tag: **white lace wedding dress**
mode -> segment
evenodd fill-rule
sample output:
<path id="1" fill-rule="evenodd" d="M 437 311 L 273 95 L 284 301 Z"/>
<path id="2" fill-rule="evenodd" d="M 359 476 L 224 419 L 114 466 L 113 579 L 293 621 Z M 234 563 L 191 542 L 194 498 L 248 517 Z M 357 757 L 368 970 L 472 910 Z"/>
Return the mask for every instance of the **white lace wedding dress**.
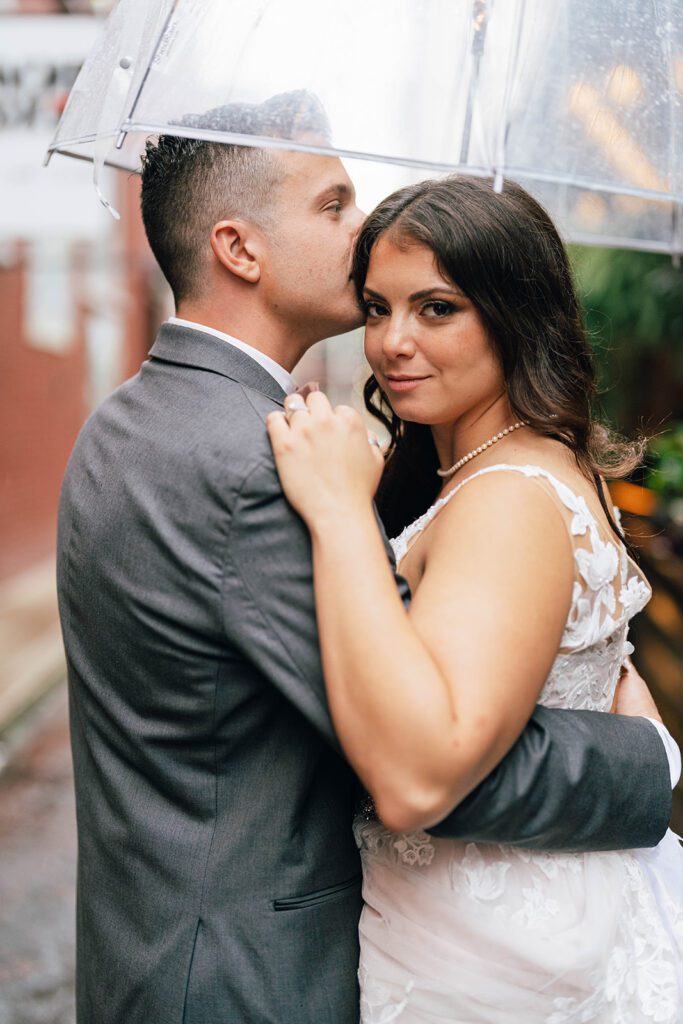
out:
<path id="1" fill-rule="evenodd" d="M 656 850 L 554 855 L 497 845 L 433 838 L 423 832 L 399 835 L 389 832 L 370 812 L 356 817 L 355 830 L 363 862 L 365 905 L 360 923 L 362 1024 L 433 1024 L 483 1022 L 490 1024 L 642 1024 L 682 1024 L 683 1015 L 683 852 L 671 832 Z M 566 520 L 575 553 L 575 578 L 572 601 L 562 644 L 539 700 L 547 707 L 609 711 L 622 662 L 632 649 L 627 640 L 628 622 L 650 600 L 650 586 L 625 549 L 592 515 L 585 500 L 544 470 L 533 466 L 494 465 L 471 475 L 392 542 L 399 562 L 413 539 L 464 484 L 484 474 L 499 471 L 519 472 L 552 495 Z"/>

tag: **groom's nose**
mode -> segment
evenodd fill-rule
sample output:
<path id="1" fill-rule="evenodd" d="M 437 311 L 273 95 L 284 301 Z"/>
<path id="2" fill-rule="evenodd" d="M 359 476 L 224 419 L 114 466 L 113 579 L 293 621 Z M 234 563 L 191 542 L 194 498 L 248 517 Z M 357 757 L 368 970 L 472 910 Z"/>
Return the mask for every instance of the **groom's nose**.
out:
<path id="1" fill-rule="evenodd" d="M 359 233 L 366 218 L 365 212 L 355 206 L 351 218 L 352 240 L 354 247 Z"/>
<path id="2" fill-rule="evenodd" d="M 348 265 L 349 275 L 351 274 L 356 243 L 361 229 L 366 217 L 365 213 L 355 206 L 351 220 L 351 227 L 348 254 Z"/>

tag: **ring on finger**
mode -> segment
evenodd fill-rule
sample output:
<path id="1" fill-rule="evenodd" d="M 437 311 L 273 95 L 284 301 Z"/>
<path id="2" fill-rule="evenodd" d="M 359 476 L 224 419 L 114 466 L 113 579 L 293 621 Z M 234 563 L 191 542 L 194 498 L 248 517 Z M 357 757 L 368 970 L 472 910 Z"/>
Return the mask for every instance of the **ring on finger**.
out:
<path id="1" fill-rule="evenodd" d="M 310 411 L 302 398 L 297 396 L 285 404 L 285 415 L 288 421 L 295 412 L 305 412 L 310 414 Z"/>

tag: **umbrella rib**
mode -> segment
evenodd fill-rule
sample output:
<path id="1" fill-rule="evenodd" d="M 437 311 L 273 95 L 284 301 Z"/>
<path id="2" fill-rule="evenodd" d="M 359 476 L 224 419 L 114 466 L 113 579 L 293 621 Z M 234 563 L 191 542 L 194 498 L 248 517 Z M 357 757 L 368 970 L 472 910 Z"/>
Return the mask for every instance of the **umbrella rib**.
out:
<path id="1" fill-rule="evenodd" d="M 675 23 L 673 7 L 673 0 L 668 0 L 667 9 L 668 18 L 666 24 L 667 32 L 665 46 L 667 67 L 669 82 L 669 162 L 670 178 L 678 173 L 678 139 L 675 109 L 677 90 L 675 76 L 672 42 L 673 27 Z M 681 256 L 683 252 L 683 236 L 681 218 L 681 204 L 674 201 L 672 208 L 672 233 L 671 248 L 675 265 L 679 267 Z"/>
<path id="2" fill-rule="evenodd" d="M 153 135 L 165 134 L 207 141 L 229 143 L 260 148 L 282 149 L 325 156 L 333 155 L 348 159 L 369 161 L 428 170 L 438 173 L 452 173 L 460 171 L 478 176 L 493 176 L 494 168 L 481 165 L 463 166 L 459 164 L 402 156 L 365 152 L 327 146 L 317 146 L 286 139 L 278 139 L 262 136 L 250 136 L 177 125 L 155 125 L 127 121 L 123 126 L 126 132 Z M 531 180 L 563 184 L 609 194 L 624 195 L 660 202 L 683 202 L 683 193 L 666 192 L 619 184 L 594 182 L 579 176 L 531 170 L 518 166 L 506 167 L 507 177 L 521 175 Z M 88 140 L 74 140 L 60 142 L 59 148 Z"/>
<path id="3" fill-rule="evenodd" d="M 125 134 L 159 135 L 163 134 L 221 143 L 233 143 L 250 147 L 283 149 L 326 156 L 333 155 L 348 159 L 384 163 L 440 173 L 454 173 L 460 171 L 482 177 L 493 176 L 493 168 L 481 165 L 462 165 L 407 157 L 317 146 L 292 141 L 190 128 L 183 130 L 182 126 L 154 125 L 131 122 L 125 122 Z M 673 192 L 662 192 L 618 184 L 594 182 L 579 176 L 540 171 L 514 165 L 506 168 L 507 177 L 521 177 L 551 184 L 556 183 L 600 193 L 629 196 L 655 202 L 666 202 L 683 204 L 683 193 Z M 87 135 L 53 143 L 47 151 L 90 161 L 90 156 L 73 152 L 72 148 L 95 142 L 95 136 Z"/>
<path id="4" fill-rule="evenodd" d="M 117 138 L 116 145 L 116 149 L 121 149 L 124 143 L 126 135 L 125 126 L 126 122 L 130 121 L 136 109 L 145 86 L 160 45 L 166 34 L 179 3 L 179 0 L 173 0 L 172 4 L 167 16 L 164 20 L 162 27 L 148 60 L 147 66 L 144 73 L 127 117 Z"/>
<path id="5" fill-rule="evenodd" d="M 484 52 L 489 13 L 487 9 L 487 0 L 473 0 L 472 22 L 473 36 L 470 50 L 471 59 L 464 124 L 462 133 L 459 163 L 463 167 L 468 164 L 475 96 L 478 90 L 480 67 Z"/>
<path id="6" fill-rule="evenodd" d="M 666 242 L 651 240 L 644 238 L 635 238 L 631 235 L 617 236 L 603 234 L 597 235 L 572 231 L 566 233 L 571 244 L 620 249 L 667 254 L 671 254 L 671 246 Z"/>
<path id="7" fill-rule="evenodd" d="M 510 123 L 509 116 L 511 97 L 518 68 L 521 49 L 521 41 L 526 10 L 526 0 L 517 0 L 517 28 L 514 47 L 510 56 L 507 71 L 496 147 L 495 164 L 494 191 L 501 192 L 503 185 L 503 180 L 506 170 L 505 164 Z"/>

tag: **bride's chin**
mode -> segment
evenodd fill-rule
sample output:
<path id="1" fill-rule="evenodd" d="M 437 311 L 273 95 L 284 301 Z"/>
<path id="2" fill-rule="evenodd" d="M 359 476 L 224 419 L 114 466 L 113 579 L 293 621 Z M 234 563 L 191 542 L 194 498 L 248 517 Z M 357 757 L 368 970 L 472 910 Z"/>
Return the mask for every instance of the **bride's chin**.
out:
<path id="1" fill-rule="evenodd" d="M 411 406 L 410 402 L 393 401 L 395 402 L 388 402 L 394 414 L 403 422 L 432 426 L 437 422 L 437 418 L 432 414 L 424 410 L 420 410 L 416 403 Z"/>

